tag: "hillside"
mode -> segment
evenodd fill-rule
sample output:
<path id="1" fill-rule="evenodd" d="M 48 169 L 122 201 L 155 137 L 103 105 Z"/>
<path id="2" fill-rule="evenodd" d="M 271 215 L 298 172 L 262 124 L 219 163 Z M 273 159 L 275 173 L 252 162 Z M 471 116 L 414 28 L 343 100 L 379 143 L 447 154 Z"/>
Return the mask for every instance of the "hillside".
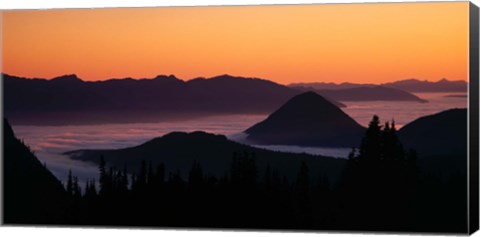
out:
<path id="1" fill-rule="evenodd" d="M 107 163 L 118 168 L 128 167 L 128 171 L 138 170 L 141 159 L 156 165 L 163 162 L 168 171 L 173 172 L 179 171 L 185 176 L 195 161 L 202 165 L 204 172 L 210 174 L 220 177 L 229 170 L 232 163 L 232 158 L 247 155 L 255 157 L 259 173 L 257 174 L 261 177 L 262 173 L 267 165 L 292 179 L 294 179 L 299 166 L 302 160 L 305 160 L 311 169 L 316 171 L 314 176 L 322 174 L 332 178 L 331 180 L 336 180 L 339 176 L 346 160 L 303 154 L 296 154 L 281 152 L 276 152 L 240 144 L 229 140 L 224 135 L 217 135 L 200 132 L 185 133 L 181 132 L 173 132 L 162 137 L 156 138 L 138 146 L 115 150 L 83 150 L 71 151 L 66 153 L 70 158 L 78 160 L 93 162 L 98 164 L 102 155 Z"/>
<path id="2" fill-rule="evenodd" d="M 248 134 L 247 140 L 255 144 L 282 145 L 317 146 L 326 147 L 351 147 L 358 146 L 365 129 L 340 109 L 321 96 L 313 92 L 306 92 L 294 97 L 274 112 L 266 119 L 249 128 L 244 132 Z"/>
<path id="3" fill-rule="evenodd" d="M 3 205 L 3 220 L 5 224 L 42 224 L 59 223 L 65 208 L 67 195 L 59 180 L 43 165 L 40 162 L 25 144 L 16 138 L 10 125 L 5 118 L 3 122 L 4 129 L 3 140 L 4 149 L 3 170 L 3 180 L 4 184 L 3 189 L 4 200 Z"/>
<path id="4" fill-rule="evenodd" d="M 440 173 L 444 176 L 448 174 L 461 174 L 466 175 L 467 167 L 467 109 L 450 109 L 452 110 L 443 111 L 439 113 L 419 118 L 401 128 L 398 133 L 399 137 L 405 148 L 409 149 L 411 148 L 417 151 L 419 158 L 419 164 L 428 172 Z"/>

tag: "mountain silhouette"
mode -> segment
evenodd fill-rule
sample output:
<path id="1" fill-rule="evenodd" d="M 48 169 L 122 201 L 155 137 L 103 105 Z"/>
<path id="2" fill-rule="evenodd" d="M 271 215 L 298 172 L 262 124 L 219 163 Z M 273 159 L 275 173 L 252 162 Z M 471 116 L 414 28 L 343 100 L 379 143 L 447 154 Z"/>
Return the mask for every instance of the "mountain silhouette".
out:
<path id="1" fill-rule="evenodd" d="M 209 78 L 198 78 L 187 81 L 181 80 L 172 75 L 167 76 L 161 75 L 151 79 L 137 79 L 127 78 L 90 82 L 83 81 L 75 75 L 66 75 L 49 80 L 43 79 L 27 79 L 3 74 L 5 91 L 4 102 L 5 113 L 14 124 L 72 124 L 122 122 L 151 122 L 173 118 L 188 118 L 207 115 L 242 114 L 263 114 L 268 113 L 301 92 L 297 90 L 263 79 L 239 77 L 225 75 Z M 340 103 L 333 101 L 338 106 L 345 106 Z"/>
<path id="2" fill-rule="evenodd" d="M 108 164 L 120 168 L 127 167 L 129 171 L 137 171 L 142 160 L 155 164 L 164 163 L 171 173 L 178 171 L 185 176 L 195 161 L 201 164 L 204 172 L 220 177 L 230 168 L 233 156 L 247 154 L 254 154 L 259 171 L 265 170 L 265 168 L 268 164 L 273 168 L 290 178 L 294 179 L 297 171 L 294 167 L 298 166 L 302 160 L 305 160 L 309 166 L 330 177 L 334 180 L 338 178 L 346 160 L 313 155 L 278 152 L 257 148 L 242 144 L 229 140 L 224 135 L 215 135 L 199 131 L 190 133 L 178 132 L 173 132 L 146 142 L 140 145 L 123 149 L 99 150 L 77 150 L 64 153 L 73 159 L 98 163 L 102 155 Z"/>
<path id="3" fill-rule="evenodd" d="M 311 82 L 309 83 L 293 83 L 289 84 L 290 87 L 297 88 L 297 87 L 310 88 L 316 90 L 335 90 L 348 89 L 362 87 L 372 87 L 377 86 L 376 84 L 366 83 L 365 84 L 361 83 L 357 83 L 345 82 L 341 83 L 323 82 Z"/>
<path id="4" fill-rule="evenodd" d="M 399 131 L 399 136 L 403 144 L 408 148 L 415 148 L 420 155 L 442 155 L 463 154 L 467 154 L 467 109 L 450 109 L 439 113 L 419 118 L 403 126 Z"/>
<path id="5" fill-rule="evenodd" d="M 75 83 L 82 82 L 82 80 L 78 78 L 79 77 L 75 74 L 68 74 L 70 75 L 65 75 L 57 77 L 51 79 L 52 82 L 56 82 L 71 83 Z"/>
<path id="6" fill-rule="evenodd" d="M 4 197 L 3 204 L 3 221 L 7 224 L 40 224 L 59 223 L 66 204 L 66 193 L 61 183 L 56 178 L 35 156 L 25 144 L 15 137 L 14 133 L 8 121 L 4 118 L 3 125 L 4 130 L 3 139 L 4 150 L 3 165 L 3 193 Z"/>
<path id="7" fill-rule="evenodd" d="M 349 89 L 361 87 L 371 87 L 380 86 L 397 89 L 409 92 L 467 92 L 467 82 L 460 80 L 453 81 L 453 80 L 442 79 L 436 82 L 432 82 L 424 80 L 412 79 L 406 79 L 392 82 L 377 84 L 373 84 L 351 83 L 347 82 L 343 83 L 325 83 L 321 82 L 309 83 L 293 83 L 288 86 L 295 87 L 309 87 L 313 88 L 317 90 L 334 90 Z"/>
<path id="8" fill-rule="evenodd" d="M 439 113 L 419 118 L 401 128 L 398 133 L 399 137 L 406 149 L 415 149 L 419 158 L 418 162 L 424 171 L 428 172 L 441 174 L 444 176 L 451 174 L 461 174 L 466 175 L 467 165 L 467 109 L 450 109 Z"/>
<path id="9" fill-rule="evenodd" d="M 467 85 L 468 85 L 466 81 L 458 80 L 454 81 L 445 79 L 442 79 L 436 82 L 423 81 L 416 79 L 406 79 L 408 80 L 403 80 L 390 83 L 383 84 L 383 86 L 400 89 L 411 92 L 467 92 Z"/>
<path id="10" fill-rule="evenodd" d="M 423 103 L 427 101 L 416 96 L 408 92 L 402 90 L 380 86 L 373 86 L 369 87 L 365 86 L 360 86 L 362 87 L 357 87 L 345 89 L 339 89 L 335 90 L 331 89 L 327 89 L 313 90 L 322 96 L 330 98 L 336 101 L 410 101 L 419 102 Z M 300 87 L 293 87 L 300 90 L 312 90 L 312 88 Z"/>
<path id="11" fill-rule="evenodd" d="M 306 92 L 292 98 L 262 122 L 256 124 L 245 131 L 248 135 L 247 140 L 256 144 L 288 145 L 311 146 L 334 147 L 353 147 L 359 145 L 365 129 L 340 109 L 319 95 L 313 92 Z"/>

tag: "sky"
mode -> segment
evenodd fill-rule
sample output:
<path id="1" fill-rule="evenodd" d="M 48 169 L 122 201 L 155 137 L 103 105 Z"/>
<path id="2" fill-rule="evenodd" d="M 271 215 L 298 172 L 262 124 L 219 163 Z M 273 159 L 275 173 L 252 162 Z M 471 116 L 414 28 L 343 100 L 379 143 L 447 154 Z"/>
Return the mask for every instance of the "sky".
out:
<path id="1" fill-rule="evenodd" d="M 2 72 L 17 76 L 47 78 L 74 73 L 84 80 L 103 80 L 113 78 L 151 78 L 161 74 L 173 74 L 184 80 L 200 77 L 210 77 L 222 74 L 263 78 L 283 84 L 298 82 L 336 82 L 379 83 L 412 78 L 434 81 L 444 78 L 455 80 L 468 80 L 468 2 L 341 4 L 255 6 L 134 8 L 41 10 L 7 10 L 2 12 Z"/>

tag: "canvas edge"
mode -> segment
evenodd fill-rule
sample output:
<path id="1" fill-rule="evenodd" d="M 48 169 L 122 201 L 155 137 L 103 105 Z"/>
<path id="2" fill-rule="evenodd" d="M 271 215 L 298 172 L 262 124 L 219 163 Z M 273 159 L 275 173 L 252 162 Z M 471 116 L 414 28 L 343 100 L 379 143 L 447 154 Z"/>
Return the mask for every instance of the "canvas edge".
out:
<path id="1" fill-rule="evenodd" d="M 471 2 L 469 4 L 469 104 L 468 108 L 469 114 L 469 148 L 468 171 L 469 175 L 468 192 L 468 233 L 472 234 L 478 230 L 479 226 L 479 8 Z"/>
<path id="2" fill-rule="evenodd" d="M 3 226 L 4 224 L 4 200 L 3 196 L 4 192 L 4 186 L 3 169 L 4 165 L 3 163 L 4 159 L 3 134 L 3 122 L 0 123 L 0 134 L 1 132 L 0 139 L 0 157 L 1 155 L 0 164 L 0 183 L 1 187 L 0 190 L 0 225 Z M 4 93 L 3 88 L 3 46 L 3 16 L 4 10 L 0 9 L 0 73 L 0 111 L 0 118 L 3 121 L 3 103 L 4 105 L 3 97 Z"/>

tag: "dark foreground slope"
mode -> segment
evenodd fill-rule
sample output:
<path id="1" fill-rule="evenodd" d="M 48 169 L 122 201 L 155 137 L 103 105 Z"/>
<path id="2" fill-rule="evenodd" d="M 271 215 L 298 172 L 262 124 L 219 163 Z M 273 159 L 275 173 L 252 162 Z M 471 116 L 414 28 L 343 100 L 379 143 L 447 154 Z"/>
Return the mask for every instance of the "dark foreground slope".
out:
<path id="1" fill-rule="evenodd" d="M 438 155 L 467 154 L 467 109 L 451 109 L 435 114 L 419 118 L 401 128 L 399 132 L 399 135 L 404 145 L 409 148 L 415 148 L 420 155 Z"/>
<path id="2" fill-rule="evenodd" d="M 466 177 L 450 173 L 430 174 L 424 171 L 425 166 L 417 165 L 416 155 L 403 152 L 393 129 L 380 128 L 380 123 L 371 122 L 358 153 L 348 161 L 316 156 L 275 152 L 254 148 L 227 140 L 224 136 L 208 134 L 203 132 L 185 133 L 172 133 L 135 147 L 116 150 L 88 150 L 68 152 L 72 158 L 98 162 L 102 155 L 108 165 L 115 165 L 118 169 L 109 169 L 100 164 L 100 189 L 97 194 L 85 195 L 81 200 L 88 208 L 82 208 L 77 212 L 85 216 L 82 223 L 127 226 L 147 226 L 261 229 L 382 231 L 464 233 L 466 229 Z M 134 173 L 126 182 L 127 172 Z M 122 171 L 125 164 L 129 171 Z"/>
<path id="3" fill-rule="evenodd" d="M 294 178 L 302 160 L 304 160 L 310 168 L 316 172 L 311 175 L 315 178 L 320 175 L 328 177 L 335 181 L 339 176 L 346 160 L 303 154 L 297 154 L 281 152 L 277 152 L 256 148 L 231 141 L 222 135 L 215 135 L 202 132 L 185 133 L 181 132 L 173 132 L 162 137 L 156 138 L 138 146 L 129 148 L 114 150 L 82 150 L 65 153 L 74 159 L 98 163 L 102 155 L 107 163 L 120 169 L 126 166 L 129 171 L 134 171 L 138 169 L 142 160 L 153 163 L 154 166 L 163 163 L 168 170 L 172 172 L 180 171 L 185 178 L 189 170 L 194 162 L 201 164 L 205 172 L 220 177 L 226 173 L 230 168 L 233 159 L 247 155 L 254 158 L 258 167 L 259 173 L 258 177 L 262 177 L 262 173 L 267 165 L 290 178 Z"/>
<path id="4" fill-rule="evenodd" d="M 419 185 L 424 187 L 419 187 L 417 196 L 421 203 L 418 208 L 424 210 L 415 217 L 421 220 L 425 220 L 429 227 L 467 233 L 467 215 L 468 211 L 467 198 L 467 169 L 468 165 L 467 146 L 467 109 L 451 109 L 420 118 L 404 126 L 399 132 L 399 137 L 405 147 L 415 149 L 418 154 L 417 162 L 421 179 Z M 433 215 L 427 213 L 429 213 L 436 213 Z"/>
<path id="5" fill-rule="evenodd" d="M 407 149 L 411 148 L 417 151 L 419 158 L 420 165 L 424 166 L 426 170 L 431 170 L 438 173 L 453 173 L 457 172 L 462 174 L 466 174 L 467 164 L 467 109 L 452 109 L 431 115 L 422 117 L 406 125 L 399 130 L 399 136 L 402 142 Z"/>
<path id="6" fill-rule="evenodd" d="M 313 92 L 307 92 L 296 96 L 290 100 L 263 121 L 254 125 L 244 132 L 248 134 L 247 138 L 250 142 L 258 144 L 290 145 L 309 146 L 338 147 L 353 147 L 359 145 L 360 141 L 365 129 L 340 109 L 319 95 Z"/>
<path id="7" fill-rule="evenodd" d="M 3 124 L 4 128 L 3 141 L 4 146 L 3 173 L 3 219 L 5 224 L 51 224 L 60 222 L 65 210 L 66 193 L 62 185 L 35 156 L 23 142 L 16 138 L 11 127 L 5 118 Z"/>

